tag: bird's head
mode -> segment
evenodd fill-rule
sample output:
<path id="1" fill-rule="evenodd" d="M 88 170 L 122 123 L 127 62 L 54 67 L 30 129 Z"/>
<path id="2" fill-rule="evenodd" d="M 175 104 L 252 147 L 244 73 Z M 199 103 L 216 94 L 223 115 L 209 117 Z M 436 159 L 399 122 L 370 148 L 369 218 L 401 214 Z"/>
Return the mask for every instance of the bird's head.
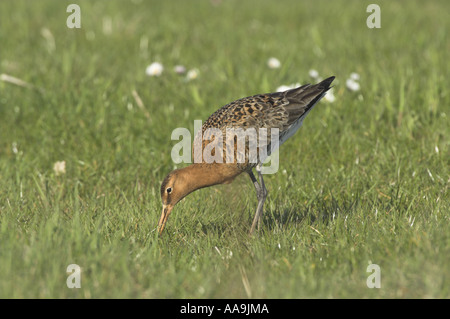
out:
<path id="1" fill-rule="evenodd" d="M 186 167 L 172 171 L 163 181 L 161 185 L 161 198 L 163 206 L 162 213 L 158 225 L 159 234 L 161 235 L 163 231 L 168 218 L 174 206 L 185 197 L 192 192 L 198 189 L 230 181 L 230 178 L 225 178 L 214 169 L 217 167 L 211 166 L 212 164 L 205 165 L 201 164 L 192 164 Z"/>
<path id="2" fill-rule="evenodd" d="M 179 169 L 171 172 L 164 180 L 161 185 L 161 198 L 163 206 L 162 213 L 158 225 L 158 229 L 160 235 L 163 232 L 165 225 L 172 210 L 175 205 L 192 191 L 189 185 L 189 179 L 187 178 L 185 170 Z"/>

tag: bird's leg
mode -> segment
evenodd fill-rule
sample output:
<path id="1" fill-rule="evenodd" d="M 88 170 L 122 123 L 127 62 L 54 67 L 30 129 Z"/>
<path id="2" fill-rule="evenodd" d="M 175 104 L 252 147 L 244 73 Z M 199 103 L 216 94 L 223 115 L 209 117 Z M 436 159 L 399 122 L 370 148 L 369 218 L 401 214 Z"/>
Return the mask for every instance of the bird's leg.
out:
<path id="1" fill-rule="evenodd" d="M 260 189 L 261 193 L 260 198 L 258 201 L 261 202 L 261 205 L 258 203 L 259 212 L 257 208 L 258 227 L 258 231 L 260 229 L 260 225 L 263 212 L 263 208 L 268 192 L 265 186 L 262 173 L 261 170 L 261 164 L 256 165 L 256 170 L 258 173 Z"/>
<path id="2" fill-rule="evenodd" d="M 261 169 L 259 163 L 256 169 L 258 173 L 259 180 L 259 184 L 258 182 L 254 175 L 252 171 L 249 172 L 250 177 L 255 187 L 258 201 L 258 204 L 252 225 L 251 227 L 250 234 L 252 234 L 256 227 L 257 224 L 259 230 L 260 228 L 260 221 L 262 216 L 264 203 L 268 193 L 264 183 L 263 178 L 261 171 Z"/>

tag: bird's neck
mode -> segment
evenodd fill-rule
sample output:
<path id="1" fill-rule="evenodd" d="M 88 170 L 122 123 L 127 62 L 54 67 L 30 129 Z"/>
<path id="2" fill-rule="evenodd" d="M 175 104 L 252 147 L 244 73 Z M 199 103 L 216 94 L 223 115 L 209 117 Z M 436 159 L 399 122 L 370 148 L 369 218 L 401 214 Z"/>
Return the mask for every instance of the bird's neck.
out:
<path id="1" fill-rule="evenodd" d="M 202 163 L 196 164 L 194 163 L 184 168 L 180 169 L 180 173 L 186 178 L 190 192 L 194 191 L 198 189 L 215 185 L 219 184 L 230 183 L 240 172 L 236 171 L 234 167 L 223 164 L 206 164 Z"/>

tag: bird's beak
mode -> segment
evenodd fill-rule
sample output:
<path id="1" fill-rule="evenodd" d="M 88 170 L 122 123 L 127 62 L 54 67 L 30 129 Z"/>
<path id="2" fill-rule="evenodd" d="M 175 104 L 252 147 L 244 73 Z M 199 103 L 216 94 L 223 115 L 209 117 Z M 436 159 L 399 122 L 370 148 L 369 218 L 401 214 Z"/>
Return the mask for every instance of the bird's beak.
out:
<path id="1" fill-rule="evenodd" d="M 163 231 L 168 218 L 172 210 L 173 206 L 169 205 L 163 205 L 162 213 L 159 221 L 158 226 L 159 235 L 161 235 Z"/>

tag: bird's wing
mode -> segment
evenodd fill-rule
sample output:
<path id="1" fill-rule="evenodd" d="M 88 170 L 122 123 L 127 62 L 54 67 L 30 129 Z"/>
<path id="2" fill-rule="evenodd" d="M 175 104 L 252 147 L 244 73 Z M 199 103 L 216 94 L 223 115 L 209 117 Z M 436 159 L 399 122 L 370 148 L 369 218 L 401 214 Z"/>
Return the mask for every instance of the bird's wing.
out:
<path id="1" fill-rule="evenodd" d="M 256 95 L 240 99 L 232 102 L 222 107 L 209 117 L 202 127 L 202 141 L 201 139 L 202 150 L 206 147 L 213 149 L 216 142 L 227 146 L 226 141 L 229 137 L 236 142 L 236 137 L 227 135 L 227 129 L 241 129 L 247 132 L 247 129 L 252 128 L 256 132 L 258 147 L 263 147 L 267 149 L 269 155 L 273 151 L 270 147 L 271 142 L 272 130 L 277 128 L 280 139 L 280 145 L 300 127 L 303 119 L 306 115 L 327 91 L 334 78 L 333 76 L 319 83 L 314 85 L 307 84 L 297 88 L 283 92 Z M 223 138 L 222 140 L 215 139 L 215 134 L 209 134 L 216 129 L 220 130 Z M 265 138 L 260 138 L 260 129 L 264 129 Z M 245 135 L 246 141 L 252 140 L 252 135 Z M 196 137 L 198 143 L 199 133 Z M 231 143 L 233 146 L 237 143 Z M 248 151 L 248 145 L 245 150 Z"/>

